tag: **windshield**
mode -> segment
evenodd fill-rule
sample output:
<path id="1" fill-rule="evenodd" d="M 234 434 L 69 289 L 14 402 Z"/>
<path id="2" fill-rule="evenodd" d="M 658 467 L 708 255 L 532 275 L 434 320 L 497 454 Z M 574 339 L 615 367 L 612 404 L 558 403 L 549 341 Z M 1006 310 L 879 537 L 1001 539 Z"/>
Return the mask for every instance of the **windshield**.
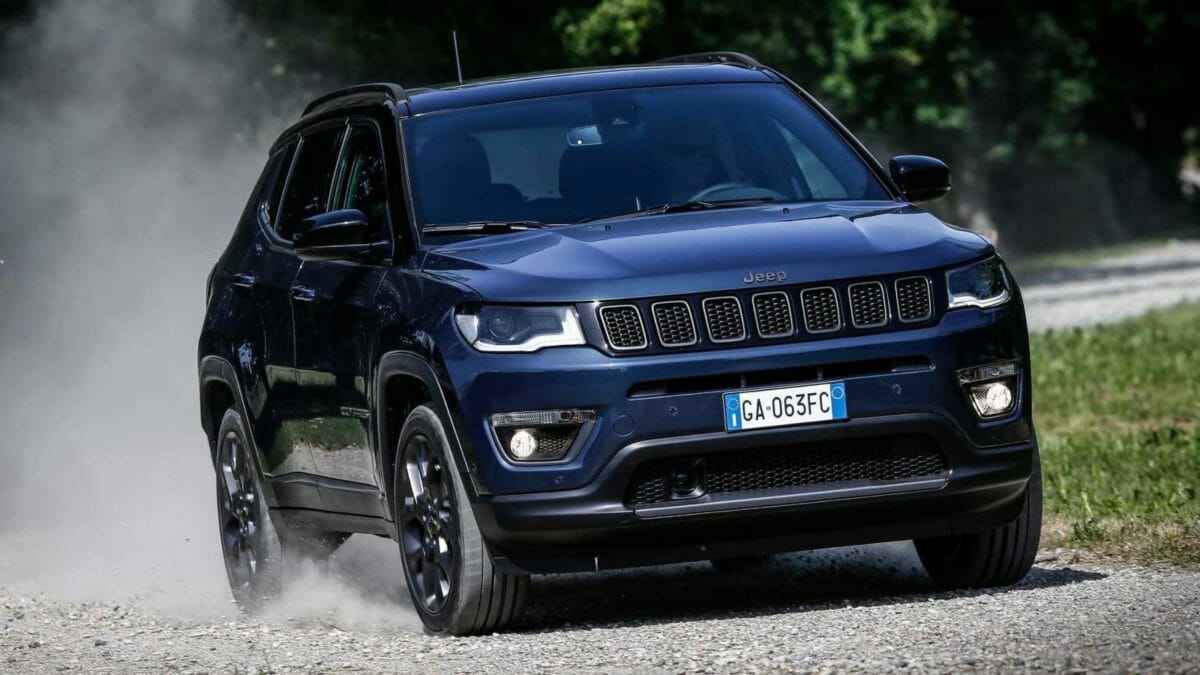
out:
<path id="1" fill-rule="evenodd" d="M 567 223 L 646 209 L 655 205 L 731 201 L 885 200 L 891 198 L 861 159 L 815 111 L 782 85 L 730 84 L 607 91 L 498 104 L 417 116 L 404 121 L 418 223 L 421 227 L 478 221 L 511 221 Z"/>

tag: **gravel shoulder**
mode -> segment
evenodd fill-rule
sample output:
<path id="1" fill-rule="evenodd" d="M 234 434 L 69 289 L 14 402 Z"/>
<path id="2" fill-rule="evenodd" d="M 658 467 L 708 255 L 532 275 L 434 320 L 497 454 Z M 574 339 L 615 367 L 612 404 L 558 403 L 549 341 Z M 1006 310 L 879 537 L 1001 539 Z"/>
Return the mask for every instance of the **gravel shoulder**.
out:
<path id="1" fill-rule="evenodd" d="M 1124 567 L 1085 561 L 1072 552 L 1044 551 L 1031 575 L 1009 590 L 943 593 L 930 588 L 907 545 L 895 544 L 783 556 L 742 574 L 718 573 L 705 563 L 595 574 L 540 577 L 535 582 L 527 619 L 511 633 L 475 638 L 434 638 L 419 632 L 401 595 L 389 592 L 374 598 L 376 612 L 318 593 L 329 605 L 284 605 L 255 620 L 237 615 L 193 619 L 113 602 L 65 602 L 0 587 L 0 668 L 21 672 L 83 672 L 493 671 L 828 671 L 1193 670 L 1200 666 L 1200 573 L 1168 567 Z M 357 546 L 358 563 L 335 562 L 329 573 L 344 583 L 369 588 L 377 571 L 354 565 L 381 563 L 391 548 L 384 545 Z M 329 583 L 311 578 L 300 585 Z"/>
<path id="2" fill-rule="evenodd" d="M 1200 301 L 1200 240 L 1171 241 L 1161 246 L 1095 261 L 1084 265 L 1039 273 L 1030 279 L 1020 279 L 1030 330 L 1036 332 L 1047 330 L 1118 322 L 1151 310 L 1189 301 Z"/>

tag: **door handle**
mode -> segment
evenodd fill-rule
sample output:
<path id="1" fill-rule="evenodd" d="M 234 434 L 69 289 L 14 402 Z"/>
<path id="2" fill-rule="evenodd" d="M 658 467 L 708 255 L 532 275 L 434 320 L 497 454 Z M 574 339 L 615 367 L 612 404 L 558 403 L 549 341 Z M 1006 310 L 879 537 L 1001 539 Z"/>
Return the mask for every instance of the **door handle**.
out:
<path id="1" fill-rule="evenodd" d="M 295 300 L 307 302 L 313 301 L 316 297 L 316 293 L 313 289 L 301 286 L 293 286 L 290 290 L 291 297 Z"/>
<path id="2" fill-rule="evenodd" d="M 257 279 L 253 274 L 235 273 L 232 278 L 233 285 L 239 288 L 250 289 L 256 285 Z"/>

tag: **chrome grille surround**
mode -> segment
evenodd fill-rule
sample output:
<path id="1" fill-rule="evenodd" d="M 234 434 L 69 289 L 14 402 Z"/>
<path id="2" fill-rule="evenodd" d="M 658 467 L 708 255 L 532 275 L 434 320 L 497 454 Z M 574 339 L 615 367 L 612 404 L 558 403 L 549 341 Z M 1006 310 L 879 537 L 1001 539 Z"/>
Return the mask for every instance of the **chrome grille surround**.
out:
<path id="1" fill-rule="evenodd" d="M 701 303 L 706 327 L 710 341 L 716 344 L 738 342 L 746 339 L 747 335 L 740 300 L 735 296 L 730 295 L 705 298 Z"/>
<path id="2" fill-rule="evenodd" d="M 849 310 L 851 324 L 856 328 L 872 328 L 884 326 L 889 322 L 889 310 L 885 288 L 881 282 L 874 281 L 851 284 L 848 288 Z"/>
<path id="3" fill-rule="evenodd" d="M 800 293 L 805 329 L 812 334 L 830 333 L 840 330 L 843 325 L 840 308 L 840 302 L 836 289 L 831 286 L 804 288 Z"/>
<path id="4" fill-rule="evenodd" d="M 689 303 L 682 300 L 670 300 L 653 303 L 651 307 L 651 312 L 660 344 L 665 347 L 681 347 L 694 345 L 698 343 L 699 339 Z"/>
<path id="5" fill-rule="evenodd" d="M 923 321 L 933 317 L 933 304 L 931 283 L 928 277 L 921 275 L 898 278 L 894 283 L 898 317 L 901 322 L 912 323 Z"/>
<path id="6" fill-rule="evenodd" d="M 783 291 L 770 291 L 754 294 L 751 299 L 756 329 L 759 337 L 766 339 L 786 337 L 795 334 L 795 324 L 792 313 L 789 295 Z"/>
<path id="7" fill-rule="evenodd" d="M 601 325 L 610 347 L 615 351 L 627 351 L 643 349 L 648 346 L 644 325 L 638 306 L 631 304 L 603 305 L 598 310 Z"/>

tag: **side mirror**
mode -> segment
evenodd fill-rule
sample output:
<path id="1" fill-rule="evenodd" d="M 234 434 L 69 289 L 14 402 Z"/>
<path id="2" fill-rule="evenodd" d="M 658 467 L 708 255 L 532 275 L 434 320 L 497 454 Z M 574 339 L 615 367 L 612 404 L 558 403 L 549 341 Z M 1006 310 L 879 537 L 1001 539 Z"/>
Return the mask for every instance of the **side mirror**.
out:
<path id="1" fill-rule="evenodd" d="M 385 250 L 389 243 L 384 240 L 374 239 L 375 234 L 365 214 L 356 209 L 346 209 L 326 213 L 308 218 L 303 221 L 304 229 L 293 238 L 294 252 L 302 259 L 312 261 L 350 259 Z"/>
<path id="2" fill-rule="evenodd" d="M 951 185 L 949 170 L 946 164 L 935 158 L 917 155 L 901 155 L 892 158 L 889 163 L 891 177 L 900 189 L 905 200 L 916 203 L 938 199 L 950 191 Z"/>

